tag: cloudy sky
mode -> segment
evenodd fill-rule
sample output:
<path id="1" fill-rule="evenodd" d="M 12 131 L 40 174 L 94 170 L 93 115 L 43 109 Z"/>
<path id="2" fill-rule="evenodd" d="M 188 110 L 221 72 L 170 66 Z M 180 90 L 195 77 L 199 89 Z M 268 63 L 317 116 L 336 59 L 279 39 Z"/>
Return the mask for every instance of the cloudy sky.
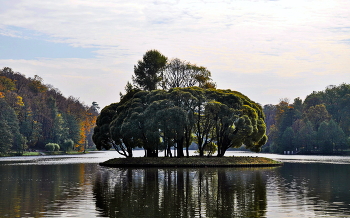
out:
<path id="1" fill-rule="evenodd" d="M 225 0 L 144 0 L 140 1 L 122 0 L 0 0 L 0 68 L 8 67 L 29 77 L 40 75 L 46 84 L 50 84 L 59 89 L 67 97 L 71 95 L 90 105 L 92 101 L 97 101 L 102 107 L 119 100 L 119 92 L 123 92 L 126 82 L 131 80 L 134 66 L 147 50 L 156 49 L 169 58 L 179 58 L 208 68 L 212 73 L 213 80 L 217 83 L 218 88 L 238 90 L 260 104 L 278 103 L 281 98 L 288 98 L 292 100 L 297 97 L 304 98 L 313 91 L 322 91 L 327 86 L 350 82 L 350 0 L 277 0 L 273 1 Z"/>

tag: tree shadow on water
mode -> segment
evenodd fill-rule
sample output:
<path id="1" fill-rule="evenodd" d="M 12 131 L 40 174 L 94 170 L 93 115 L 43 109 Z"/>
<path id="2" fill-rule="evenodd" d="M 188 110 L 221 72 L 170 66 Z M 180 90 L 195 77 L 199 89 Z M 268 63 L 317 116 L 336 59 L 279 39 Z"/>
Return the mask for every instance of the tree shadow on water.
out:
<path id="1" fill-rule="evenodd" d="M 178 169 L 174 168 L 160 169 L 146 168 L 148 169 L 103 169 L 96 178 L 93 189 L 97 207 L 102 216 L 115 217 L 261 217 L 265 216 L 267 204 L 266 189 L 266 177 L 264 174 L 265 169 L 238 169 L 226 168 Z"/>

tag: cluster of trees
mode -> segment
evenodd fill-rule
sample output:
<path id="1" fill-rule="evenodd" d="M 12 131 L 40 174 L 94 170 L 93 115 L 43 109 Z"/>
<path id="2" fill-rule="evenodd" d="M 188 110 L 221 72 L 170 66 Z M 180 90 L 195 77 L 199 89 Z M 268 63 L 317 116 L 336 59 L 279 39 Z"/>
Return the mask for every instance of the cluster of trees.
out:
<path id="1" fill-rule="evenodd" d="M 269 137 L 269 141 L 264 147 L 262 151 L 278 153 L 283 153 L 287 151 L 295 153 L 312 154 L 312 153 L 325 154 L 340 154 L 349 148 L 350 124 L 350 84 L 343 84 L 338 86 L 328 86 L 324 91 L 314 92 L 307 96 L 304 102 L 299 98 L 294 99 L 294 103 L 289 103 L 289 99 L 282 99 L 278 105 L 264 105 L 264 111 L 266 118 L 267 132 Z"/>
<path id="2" fill-rule="evenodd" d="M 200 156 L 204 155 L 205 150 L 212 151 L 213 146 L 217 147 L 218 156 L 223 156 L 228 148 L 236 148 L 245 145 L 248 149 L 258 152 L 267 141 L 266 128 L 264 121 L 264 114 L 261 106 L 237 91 L 214 89 L 215 85 L 211 80 L 209 71 L 204 67 L 199 67 L 178 59 L 173 59 L 167 63 L 167 58 L 154 49 L 147 52 L 134 68 L 133 84 L 128 83 L 126 87 L 126 94 L 121 96 L 121 101 L 105 107 L 97 119 L 93 139 L 98 149 L 109 149 L 113 147 L 121 154 L 127 157 L 132 157 L 132 150 L 137 147 L 145 149 L 145 156 L 151 157 L 158 156 L 158 152 L 163 150 L 166 156 L 172 156 L 171 147 L 176 148 L 176 156 L 183 157 L 185 148 L 188 157 L 188 148 L 194 141 L 197 145 Z"/>
<path id="3" fill-rule="evenodd" d="M 197 86 L 203 88 L 215 88 L 216 86 L 214 82 L 212 82 L 211 75 L 210 71 L 206 68 L 202 66 L 198 66 L 189 62 L 181 60 L 177 58 L 172 59 L 168 61 L 168 58 L 163 55 L 157 50 L 149 50 L 144 54 L 143 59 L 138 61 L 137 65 L 134 66 L 134 75 L 132 76 L 133 84 L 127 83 L 127 91 L 131 89 L 133 86 L 139 89 L 147 91 L 151 91 L 159 88 L 163 89 L 167 89 L 179 87 L 190 87 Z"/>
<path id="4" fill-rule="evenodd" d="M 98 115 L 98 105 L 94 102 L 92 106 L 87 106 L 81 103 L 78 99 L 73 97 L 65 98 L 59 90 L 50 85 L 44 85 L 41 77 L 27 78 L 18 72 L 14 72 L 11 68 L 6 67 L 0 70 L 0 153 L 16 152 L 21 153 L 27 149 L 34 150 L 41 149 L 45 149 L 45 145 L 49 143 L 54 143 L 58 144 L 63 148 L 73 141 L 74 149 L 80 151 L 84 150 L 88 146 L 94 146 L 92 140 L 88 140 L 92 135 L 92 130 L 95 124 L 95 121 Z"/>

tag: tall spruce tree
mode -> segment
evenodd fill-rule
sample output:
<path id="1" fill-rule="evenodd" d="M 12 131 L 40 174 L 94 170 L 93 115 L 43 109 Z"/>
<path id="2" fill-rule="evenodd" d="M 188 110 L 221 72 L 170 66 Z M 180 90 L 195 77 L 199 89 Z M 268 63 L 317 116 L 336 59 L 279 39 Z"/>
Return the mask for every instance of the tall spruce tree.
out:
<path id="1" fill-rule="evenodd" d="M 133 81 L 136 86 L 143 90 L 149 91 L 157 89 L 158 84 L 162 79 L 162 71 L 166 65 L 167 61 L 167 57 L 166 57 L 156 50 L 149 50 L 143 55 L 143 59 L 138 61 L 137 65 L 134 66 L 134 75 L 132 78 Z"/>

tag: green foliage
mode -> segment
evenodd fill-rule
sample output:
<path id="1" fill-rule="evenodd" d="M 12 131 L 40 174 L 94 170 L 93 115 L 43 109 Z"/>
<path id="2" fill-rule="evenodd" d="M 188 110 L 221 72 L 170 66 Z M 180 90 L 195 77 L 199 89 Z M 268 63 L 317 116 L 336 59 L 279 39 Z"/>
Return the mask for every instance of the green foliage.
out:
<path id="1" fill-rule="evenodd" d="M 204 148 L 205 153 L 208 153 L 209 156 L 212 156 L 216 151 L 217 153 L 218 147 L 214 142 L 211 142 L 207 144 L 206 145 Z"/>
<path id="2" fill-rule="evenodd" d="M 48 151 L 52 151 L 50 152 L 55 151 L 59 151 L 60 147 L 57 143 L 48 143 L 45 145 L 45 149 Z"/>
<path id="3" fill-rule="evenodd" d="M 10 79 L 4 76 L 0 76 L 0 92 L 13 91 L 16 89 L 15 83 Z"/>
<path id="4" fill-rule="evenodd" d="M 318 139 L 318 144 L 320 147 L 320 152 L 330 154 L 334 152 L 332 151 L 337 151 L 342 150 L 347 147 L 347 141 L 346 136 L 342 129 L 341 128 L 334 120 L 330 120 L 329 122 L 323 121 L 319 127 L 317 139 Z"/>
<path id="5" fill-rule="evenodd" d="M 3 152 L 7 152 L 10 148 L 11 149 L 21 154 L 26 147 L 25 143 L 25 139 L 21 133 L 20 132 L 19 122 L 15 112 L 8 104 L 4 99 L 0 99 L 0 114 L 2 122 L 4 122 L 4 125 L 2 126 L 3 130 L 4 138 L 1 140 L 4 140 L 9 139 L 7 138 L 11 136 L 11 140 L 9 140 L 9 143 L 12 143 L 10 147 L 5 146 L 5 144 L 9 144 L 4 142 L 4 146 Z M 10 132 L 10 135 L 6 133 L 6 132 Z"/>
<path id="6" fill-rule="evenodd" d="M 321 122 L 330 120 L 331 116 L 328 112 L 325 105 L 323 104 L 319 104 L 321 105 L 317 105 L 309 107 L 304 113 L 305 118 L 311 122 L 315 127 L 317 129 L 318 129 Z"/>
<path id="7" fill-rule="evenodd" d="M 37 75 L 35 75 L 34 78 L 29 78 L 30 81 L 29 86 L 30 90 L 35 93 L 38 94 L 38 93 L 42 93 L 48 91 L 48 87 L 44 85 L 43 84 L 43 79 Z"/>
<path id="8" fill-rule="evenodd" d="M 221 90 L 205 89 L 197 87 L 188 87 L 186 88 L 175 88 L 168 91 L 156 90 L 150 92 L 142 91 L 136 92 L 130 99 L 104 107 L 98 119 L 93 138 L 98 149 L 110 149 L 112 145 L 118 152 L 128 157 L 132 156 L 132 149 L 136 147 L 144 147 L 146 156 L 157 156 L 159 151 L 164 150 L 166 156 L 171 155 L 170 148 L 176 146 L 177 156 L 184 156 L 183 149 L 189 147 L 195 139 L 201 156 L 203 156 L 206 149 L 212 152 L 215 144 L 218 150 L 218 156 L 223 156 L 226 150 L 231 147 L 240 147 L 244 144 L 249 150 L 260 151 L 261 146 L 265 144 L 267 139 L 266 133 L 266 126 L 263 119 L 264 115 L 261 106 L 240 93 L 229 90 Z"/>
<path id="9" fill-rule="evenodd" d="M 283 134 L 282 135 L 282 140 L 285 144 L 285 148 L 288 150 L 294 150 L 294 144 L 295 144 L 294 140 L 295 134 L 292 127 L 287 127 Z"/>
<path id="10" fill-rule="evenodd" d="M 10 149 L 12 145 L 13 141 L 13 136 L 8 125 L 7 126 L 7 122 L 3 117 L 1 113 L 0 114 L 0 153 L 7 153 Z"/>
<path id="11" fill-rule="evenodd" d="M 134 94 L 139 91 L 133 90 L 127 93 L 121 100 L 119 103 L 114 103 L 103 108 L 101 112 L 96 121 L 96 126 L 94 129 L 94 133 L 92 138 L 98 150 L 104 149 L 109 150 L 112 146 L 121 154 L 125 156 L 132 156 L 132 151 L 129 153 L 127 147 L 133 147 L 131 146 L 124 146 L 123 142 L 119 140 L 112 140 L 113 134 L 117 134 L 119 132 L 113 133 L 116 130 L 110 130 L 110 125 L 113 119 L 117 112 L 118 107 L 118 114 L 125 114 L 123 103 L 129 102 L 127 101 L 132 98 Z M 128 144 L 126 137 L 123 141 Z M 118 121 L 113 121 L 116 122 Z"/>
<path id="12" fill-rule="evenodd" d="M 189 62 L 183 61 L 177 58 L 172 59 L 168 62 L 168 58 L 163 55 L 157 50 L 149 50 L 144 54 L 143 59 L 138 61 L 137 65 L 134 66 L 134 75 L 132 76 L 133 86 L 131 83 L 127 82 L 125 89 L 127 93 L 136 88 L 147 91 L 155 90 L 159 87 L 165 90 L 173 88 L 182 87 L 180 88 L 197 86 L 206 89 L 215 88 L 216 84 L 211 80 L 211 72 L 206 68 L 202 66 L 198 66 Z M 122 92 L 119 96 L 123 97 Z"/>
<path id="13" fill-rule="evenodd" d="M 94 120 L 98 114 L 96 102 L 90 107 L 84 105 L 77 99 L 72 97 L 66 98 L 61 94 L 59 90 L 50 85 L 44 85 L 43 79 L 38 76 L 31 78 L 27 78 L 23 75 L 13 71 L 9 68 L 3 68 L 0 72 L 0 109 L 2 116 L 6 123 L 2 128 L 8 128 L 12 136 L 10 150 L 21 153 L 26 149 L 43 149 L 47 142 L 61 143 L 66 139 L 72 139 L 76 146 L 83 146 L 89 129 L 93 128 Z"/>
<path id="14" fill-rule="evenodd" d="M 211 81 L 211 75 L 210 71 L 206 68 L 202 66 L 198 66 L 185 61 L 183 61 L 177 58 L 174 58 L 168 62 L 165 68 L 163 73 L 162 88 L 167 89 L 179 87 L 190 87 L 197 86 L 203 88 L 215 88 L 216 85 Z"/>
<path id="15" fill-rule="evenodd" d="M 60 146 L 57 144 L 54 145 L 54 150 L 57 151 L 61 150 L 60 149 Z"/>
<path id="16" fill-rule="evenodd" d="M 216 85 L 211 79 L 211 74 L 208 69 L 176 58 L 167 62 L 167 58 L 156 50 L 150 50 L 145 53 L 142 59 L 134 67 L 133 84 L 128 82 L 125 88 L 126 94 L 120 94 L 122 101 L 110 105 L 104 108 L 97 120 L 93 138 L 98 150 L 114 148 L 117 152 L 127 157 L 132 157 L 132 149 L 137 147 L 144 148 L 146 156 L 158 156 L 158 152 L 164 150 L 165 156 L 172 156 L 171 147 L 176 148 L 176 156 L 180 157 L 184 156 L 184 148 L 186 148 L 186 154 L 189 155 L 188 149 L 195 140 L 202 157 L 206 148 L 217 144 L 218 156 L 223 156 L 228 148 L 245 146 L 249 149 L 256 152 L 267 142 L 266 127 L 264 120 L 264 113 L 260 105 L 252 101 L 246 96 L 236 91 L 215 89 Z M 164 90 L 156 90 L 159 86 Z"/>
<path id="17" fill-rule="evenodd" d="M 340 154 L 344 150 L 348 149 L 348 143 L 347 139 L 350 133 L 350 85 L 346 84 L 338 86 L 328 86 L 325 91 L 314 92 L 307 96 L 303 103 L 300 98 L 296 98 L 292 105 L 285 101 L 281 101 L 277 106 L 264 106 L 265 114 L 269 114 L 268 118 L 266 122 L 268 126 L 268 133 L 270 140 L 264 149 L 279 153 L 286 151 L 291 151 L 305 153 L 334 154 Z"/>
<path id="18" fill-rule="evenodd" d="M 143 59 L 138 61 L 137 65 L 134 66 L 134 75 L 132 79 L 135 85 L 144 90 L 150 91 L 153 90 L 157 89 L 158 82 L 159 83 L 162 79 L 162 74 L 161 76 L 162 71 L 166 64 L 167 60 L 167 58 L 158 51 L 156 50 L 149 50 L 144 54 Z"/>
<path id="19" fill-rule="evenodd" d="M 74 141 L 70 139 L 66 139 L 62 144 L 61 149 L 62 147 L 63 151 L 68 152 L 72 150 L 73 150 L 74 146 Z"/>

